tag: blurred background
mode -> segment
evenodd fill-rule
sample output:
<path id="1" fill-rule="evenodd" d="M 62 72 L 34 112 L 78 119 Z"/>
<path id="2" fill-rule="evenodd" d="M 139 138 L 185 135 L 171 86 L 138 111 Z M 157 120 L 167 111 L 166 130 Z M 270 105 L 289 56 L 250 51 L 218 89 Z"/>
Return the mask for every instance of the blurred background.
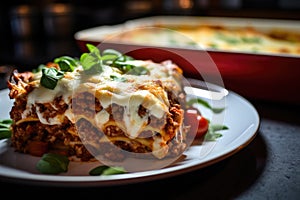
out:
<path id="1" fill-rule="evenodd" d="M 275 19 L 283 19 L 300 20 L 300 0 L 153 0 L 149 1 L 143 0 L 76 0 L 72 1 L 38 0 L 11 0 L 6 2 L 6 6 L 1 5 L 0 16 L 0 66 L 9 65 L 24 70 L 35 68 L 41 63 L 47 62 L 61 55 L 67 55 L 76 56 L 80 55 L 80 51 L 74 39 L 74 35 L 77 31 L 97 26 L 106 25 L 118 24 L 130 19 L 158 15 L 182 15 L 205 16 L 248 17 Z M 4 69 L 0 67 L 0 71 Z"/>

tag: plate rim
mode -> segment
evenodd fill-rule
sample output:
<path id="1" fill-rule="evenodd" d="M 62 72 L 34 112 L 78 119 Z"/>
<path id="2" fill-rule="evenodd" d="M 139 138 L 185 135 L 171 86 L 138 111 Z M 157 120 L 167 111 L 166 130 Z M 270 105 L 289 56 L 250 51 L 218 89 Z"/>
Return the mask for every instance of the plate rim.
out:
<path id="1" fill-rule="evenodd" d="M 232 95 L 239 100 L 240 103 L 243 103 L 243 106 L 247 105 L 249 110 L 250 108 L 255 119 L 255 128 L 248 139 L 236 147 L 222 153 L 219 152 L 217 156 L 203 162 L 196 162 L 197 160 L 191 163 L 185 164 L 181 167 L 175 166 L 170 167 L 156 170 L 145 171 L 141 172 L 134 172 L 132 177 L 127 174 L 120 174 L 111 176 L 110 175 L 108 179 L 104 179 L 100 176 L 81 176 L 59 175 L 33 174 L 28 174 L 28 176 L 25 176 L 27 172 L 22 172 L 25 173 L 23 177 L 18 177 L 13 175 L 5 174 L 0 171 L 0 180 L 3 180 L 25 184 L 38 185 L 48 186 L 75 187 L 105 186 L 120 185 L 136 183 L 141 181 L 145 182 L 150 181 L 166 178 L 191 172 L 196 170 L 201 169 L 214 164 L 223 160 L 235 154 L 250 144 L 256 136 L 258 132 L 260 125 L 260 117 L 256 109 L 252 103 L 248 100 L 242 96 L 234 92 L 229 90 L 228 95 Z M 8 89 L 2 89 L 0 92 L 0 96 L 8 92 Z M 0 162 L 0 170 L 3 166 L 1 164 Z"/>

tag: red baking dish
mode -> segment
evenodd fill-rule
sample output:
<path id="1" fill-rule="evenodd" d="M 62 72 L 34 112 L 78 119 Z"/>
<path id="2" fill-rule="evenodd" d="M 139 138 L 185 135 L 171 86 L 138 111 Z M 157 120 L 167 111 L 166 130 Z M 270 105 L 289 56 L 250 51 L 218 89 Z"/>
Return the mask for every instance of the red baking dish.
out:
<path id="1" fill-rule="evenodd" d="M 90 43 L 95 45 L 99 45 L 100 50 L 110 48 L 116 49 L 137 59 L 150 59 L 158 62 L 166 60 L 171 60 L 180 66 L 183 70 L 186 77 L 196 78 L 223 86 L 228 89 L 238 93 L 249 99 L 294 104 L 300 104 L 300 55 L 293 54 L 248 52 L 235 50 L 222 50 L 177 46 L 153 45 L 144 40 L 144 43 L 130 43 L 105 40 L 105 36 L 112 33 L 116 34 L 123 31 L 127 28 L 137 28 L 142 25 L 149 25 L 159 22 L 160 24 L 167 23 L 188 23 L 192 24 L 209 23 L 213 24 L 220 23 L 224 26 L 251 26 L 263 31 L 267 31 L 275 28 L 293 32 L 300 35 L 300 21 L 236 18 L 197 17 L 181 16 L 157 16 L 128 21 L 127 23 L 111 26 L 102 26 L 84 30 L 77 32 L 74 36 L 80 48 L 83 52 L 87 52 L 86 44 Z"/>

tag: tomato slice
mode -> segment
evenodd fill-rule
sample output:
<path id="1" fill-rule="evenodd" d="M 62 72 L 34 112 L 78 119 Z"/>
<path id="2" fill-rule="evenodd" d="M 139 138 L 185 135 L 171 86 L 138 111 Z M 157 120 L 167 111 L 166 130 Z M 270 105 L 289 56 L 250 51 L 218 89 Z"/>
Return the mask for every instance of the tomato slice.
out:
<path id="1" fill-rule="evenodd" d="M 190 126 L 189 135 L 189 136 L 193 136 L 196 138 L 200 138 L 204 136 L 207 133 L 209 125 L 209 121 L 204 117 L 201 115 L 197 109 L 187 109 L 185 113 L 184 123 L 188 126 Z"/>
<path id="2" fill-rule="evenodd" d="M 198 127 L 197 133 L 196 136 L 197 137 L 199 138 L 204 136 L 207 133 L 209 125 L 209 121 L 204 117 L 200 115 L 201 116 L 197 116 L 199 117 L 197 118 L 199 122 Z"/>

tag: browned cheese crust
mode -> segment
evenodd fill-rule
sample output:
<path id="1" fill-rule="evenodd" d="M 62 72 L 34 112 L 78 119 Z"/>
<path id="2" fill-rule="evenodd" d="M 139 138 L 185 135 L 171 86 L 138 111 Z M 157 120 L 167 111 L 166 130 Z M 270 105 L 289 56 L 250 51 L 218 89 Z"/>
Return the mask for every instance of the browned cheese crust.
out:
<path id="1" fill-rule="evenodd" d="M 113 151 L 111 147 L 115 146 L 125 151 L 137 153 L 137 156 L 153 152 L 155 148 L 155 140 L 160 139 L 167 148 L 167 153 L 160 155 L 150 154 L 152 158 L 162 158 L 170 156 L 176 156 L 183 152 L 186 147 L 185 141 L 186 127 L 184 127 L 183 122 L 185 95 L 181 90 L 174 91 L 170 84 L 165 84 L 161 81 L 157 79 L 151 82 L 151 87 L 149 85 L 139 85 L 137 90 L 154 90 L 165 91 L 167 100 L 168 109 L 162 118 L 154 115 L 150 115 L 151 110 L 144 104 L 139 105 L 137 112 L 138 116 L 142 118 L 146 116 L 147 120 L 148 129 L 142 130 L 136 138 L 130 136 L 124 124 L 124 117 L 125 107 L 116 103 L 112 103 L 108 106 L 101 103 L 101 96 L 97 95 L 97 90 L 78 90 L 73 94 L 67 103 L 64 95 L 57 95 L 49 102 L 38 101 L 32 102 L 32 93 L 42 87 L 36 78 L 34 73 L 29 72 L 19 73 L 15 70 L 8 84 L 10 90 L 9 97 L 14 100 L 14 104 L 9 115 L 13 121 L 12 130 L 11 144 L 15 151 L 37 156 L 41 156 L 45 153 L 50 152 L 56 152 L 83 161 L 92 161 L 96 156 L 89 151 L 96 148 L 98 153 L 103 155 L 111 160 L 121 160 L 126 157 L 120 152 Z M 100 126 L 95 119 L 99 114 L 104 112 L 107 113 L 108 120 Z M 181 70 L 174 65 L 175 75 L 181 75 Z M 59 120 L 59 123 L 52 123 L 53 119 Z"/>

